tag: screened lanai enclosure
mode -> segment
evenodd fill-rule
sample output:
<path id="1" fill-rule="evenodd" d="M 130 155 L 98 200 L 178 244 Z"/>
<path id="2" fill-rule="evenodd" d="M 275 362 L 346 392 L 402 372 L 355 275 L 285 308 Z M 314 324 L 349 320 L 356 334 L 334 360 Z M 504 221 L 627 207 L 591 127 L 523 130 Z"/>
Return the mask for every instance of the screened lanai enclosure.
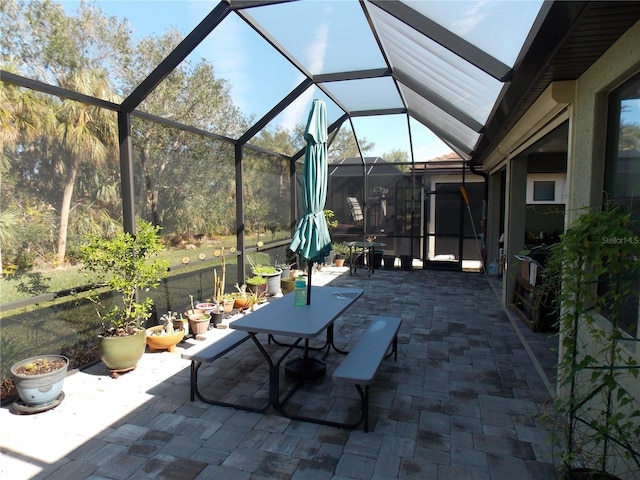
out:
<path id="1" fill-rule="evenodd" d="M 220 265 L 222 250 L 226 254 L 228 292 L 251 275 L 250 262 L 291 265 L 299 261 L 288 248 L 301 212 L 300 185 L 305 143 L 302 134 L 312 99 L 325 100 L 328 114 L 329 181 L 326 207 L 338 222 L 331 232 L 334 243 L 375 237 L 389 255 L 414 257 L 416 268 L 482 269 L 491 259 L 485 258 L 486 174 L 473 158 L 487 151 L 498 128 L 534 77 L 518 71 L 528 57 L 548 48 L 533 39 L 561 30 L 561 21 L 585 8 L 585 2 L 499 1 L 221 1 L 6 1 L 2 2 L 0 87 L 2 123 L 2 203 L 1 208 L 2 330 L 2 352 L 4 369 L 13 354 L 57 350 L 79 358 L 96 330 L 93 307 L 82 300 L 82 291 L 91 281 L 79 272 L 78 251 L 88 233 L 108 237 L 119 231 L 135 232 L 136 220 L 144 219 L 160 227 L 171 272 L 155 292 L 156 318 L 167 310 L 182 311 L 192 297 L 203 300 L 212 297 L 212 271 Z"/>

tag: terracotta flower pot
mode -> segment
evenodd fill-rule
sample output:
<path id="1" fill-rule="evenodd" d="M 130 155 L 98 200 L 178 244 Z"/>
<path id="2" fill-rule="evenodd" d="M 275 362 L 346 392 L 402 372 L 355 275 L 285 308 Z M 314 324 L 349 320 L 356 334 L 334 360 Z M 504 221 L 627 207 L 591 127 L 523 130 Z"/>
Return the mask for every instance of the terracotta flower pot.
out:
<path id="1" fill-rule="evenodd" d="M 227 300 L 223 300 L 223 303 L 224 313 L 230 313 L 232 312 L 234 307 L 235 301 L 234 299 L 229 299 Z"/>
<path id="2" fill-rule="evenodd" d="M 191 332 L 195 336 L 206 333 L 209 327 L 210 323 L 211 315 L 204 313 L 199 314 L 194 314 L 189 316 L 189 327 Z"/>
<path id="3" fill-rule="evenodd" d="M 186 332 L 181 329 L 176 329 L 173 334 L 165 335 L 156 335 L 155 333 L 163 331 L 164 327 L 162 324 L 154 327 L 147 328 L 147 332 L 146 341 L 150 351 L 157 351 L 166 350 L 174 353 L 176 345 L 182 341 Z"/>
<path id="4" fill-rule="evenodd" d="M 243 310 L 250 307 L 251 305 L 251 298 L 247 297 L 236 297 L 234 300 L 234 308 Z"/>
<path id="5" fill-rule="evenodd" d="M 189 309 L 185 311 L 185 317 L 188 318 L 192 315 L 195 314 L 202 314 L 206 312 L 202 309 L 195 308 L 197 309 Z"/>

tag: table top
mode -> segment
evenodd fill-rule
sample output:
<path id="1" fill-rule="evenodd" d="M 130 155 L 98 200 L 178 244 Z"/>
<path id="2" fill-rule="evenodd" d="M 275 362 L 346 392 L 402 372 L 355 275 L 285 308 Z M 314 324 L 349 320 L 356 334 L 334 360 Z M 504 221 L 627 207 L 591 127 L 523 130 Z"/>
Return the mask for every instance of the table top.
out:
<path id="1" fill-rule="evenodd" d="M 361 248 L 382 247 L 386 246 L 387 245 L 385 243 L 375 242 L 373 242 L 351 241 L 346 243 L 349 247 L 350 246 Z"/>
<path id="2" fill-rule="evenodd" d="M 314 338 L 326 329 L 343 312 L 363 294 L 362 289 L 321 286 L 311 286 L 311 305 L 296 306 L 294 299 L 295 291 L 273 301 L 258 310 L 230 323 L 230 328 L 256 333 L 262 333 L 289 336 L 299 338 Z"/>

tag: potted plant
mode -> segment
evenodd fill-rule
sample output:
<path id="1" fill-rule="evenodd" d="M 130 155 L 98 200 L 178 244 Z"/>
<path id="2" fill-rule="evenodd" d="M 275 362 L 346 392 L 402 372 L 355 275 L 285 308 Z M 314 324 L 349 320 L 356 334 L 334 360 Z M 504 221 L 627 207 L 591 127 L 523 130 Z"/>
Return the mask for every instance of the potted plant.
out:
<path id="1" fill-rule="evenodd" d="M 349 255 L 351 250 L 349 246 L 344 242 L 333 243 L 333 249 L 335 253 L 334 260 L 336 267 L 340 267 L 344 266 L 344 262 Z"/>
<path id="2" fill-rule="evenodd" d="M 254 276 L 247 278 L 246 281 L 247 286 L 252 293 L 264 296 L 266 293 L 266 285 L 267 281 L 266 278 L 260 275 L 254 275 Z"/>
<path id="3" fill-rule="evenodd" d="M 64 396 L 62 389 L 68 368 L 69 359 L 61 355 L 43 355 L 24 359 L 14 364 L 10 369 L 17 392 L 24 406 L 16 403 L 16 408 L 21 412 L 25 407 L 33 409 L 32 412 L 48 409 L 58 405 Z"/>
<path id="4" fill-rule="evenodd" d="M 146 331 L 146 341 L 150 351 L 155 351 L 166 350 L 174 353 L 176 345 L 182 341 L 185 335 L 185 331 L 182 327 L 182 322 L 178 320 L 175 314 L 170 311 L 161 317 L 163 324 L 147 328 Z"/>
<path id="5" fill-rule="evenodd" d="M 278 263 L 274 266 L 282 271 L 281 275 L 281 279 L 283 279 L 287 278 L 291 276 L 292 268 L 296 263 L 294 261 L 293 263 L 279 264 Z"/>
<path id="6" fill-rule="evenodd" d="M 223 306 L 223 312 L 226 313 L 232 313 L 235 303 L 235 299 L 233 294 L 229 293 L 228 294 L 224 294 L 221 299 L 221 303 Z"/>
<path id="7" fill-rule="evenodd" d="M 290 276 L 285 278 L 285 277 L 281 278 L 281 289 L 282 293 L 286 295 L 287 294 L 293 292 L 295 289 L 295 278 L 291 276 Z"/>
<path id="8" fill-rule="evenodd" d="M 145 221 L 138 221 L 136 235 L 122 232 L 109 239 L 94 235 L 90 235 L 86 244 L 81 247 L 82 269 L 101 285 L 119 294 L 119 298 L 111 308 L 105 307 L 98 293 L 94 292 L 89 298 L 96 305 L 96 309 L 102 323 L 102 330 L 98 337 L 98 351 L 102 361 L 115 377 L 120 373 L 134 369 L 142 355 L 146 345 L 146 334 L 143 323 L 151 316 L 153 300 L 147 297 L 141 301 L 138 296 L 140 290 L 158 287 L 161 279 L 167 275 L 167 262 L 155 257 L 164 249 L 158 233 L 160 228 Z"/>
<path id="9" fill-rule="evenodd" d="M 560 448 L 565 478 L 610 479 L 628 469 L 632 477 L 640 474 L 640 406 L 637 381 L 640 371 L 636 339 L 625 332 L 620 321 L 626 303 L 630 300 L 637 318 L 640 265 L 640 246 L 637 234 L 637 226 L 630 215 L 618 207 L 606 204 L 601 210 L 584 212 L 566 231 L 554 247 L 541 274 L 543 291 L 552 289 L 560 308 L 558 322 L 560 341 L 558 365 L 558 395 L 548 416 L 559 426 L 552 439 Z"/>
<path id="10" fill-rule="evenodd" d="M 401 270 L 410 271 L 413 269 L 413 263 L 414 257 L 411 255 L 400 255 Z"/>
<path id="11" fill-rule="evenodd" d="M 250 295 L 247 291 L 247 285 L 245 284 L 240 285 L 236 282 L 235 287 L 237 291 L 232 294 L 234 299 L 234 308 L 242 311 L 243 310 L 248 309 L 251 305 L 251 299 Z"/>
<path id="12" fill-rule="evenodd" d="M 255 311 L 258 307 L 262 303 L 266 302 L 266 290 L 265 290 L 261 292 L 253 291 L 255 292 L 250 292 L 250 307 L 251 311 Z"/>
<path id="13" fill-rule="evenodd" d="M 193 295 L 189 295 L 190 299 L 190 308 L 185 313 L 188 320 L 189 328 L 190 331 L 194 337 L 206 333 L 210 325 L 211 317 L 211 313 L 216 306 L 216 304 L 207 300 L 206 302 L 200 302 L 194 305 Z"/>
<path id="14" fill-rule="evenodd" d="M 281 275 L 282 271 L 281 269 L 271 265 L 256 264 L 254 260 L 248 255 L 248 259 L 251 266 L 253 275 L 261 276 L 266 279 L 266 295 L 275 296 L 281 294 Z"/>

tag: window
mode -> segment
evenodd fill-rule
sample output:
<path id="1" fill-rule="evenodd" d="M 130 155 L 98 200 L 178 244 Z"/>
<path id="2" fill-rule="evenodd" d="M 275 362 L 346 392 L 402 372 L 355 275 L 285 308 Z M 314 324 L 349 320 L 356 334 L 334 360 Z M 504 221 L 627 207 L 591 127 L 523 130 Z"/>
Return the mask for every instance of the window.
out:
<path id="1" fill-rule="evenodd" d="M 624 208 L 630 210 L 635 217 L 640 220 L 640 73 L 631 79 L 610 94 L 608 108 L 607 148 L 605 162 L 604 202 L 608 201 L 620 205 Z M 636 279 L 635 284 L 636 295 L 629 295 L 625 304 L 619 314 L 619 325 L 626 331 L 636 337 L 638 333 L 638 327 L 640 315 L 640 307 L 638 299 L 640 290 L 640 279 Z M 637 233 L 640 239 L 640 229 Z M 607 288 L 600 284 L 600 288 Z"/>
<path id="2" fill-rule="evenodd" d="M 633 204 L 633 199 L 640 197 L 640 73 L 632 79 L 615 91 L 611 93 L 609 101 L 609 117 L 607 137 L 607 154 L 605 168 L 605 192 L 608 199 L 631 208 Z M 636 205 L 636 210 L 640 218 L 640 213 Z"/>
<path id="3" fill-rule="evenodd" d="M 526 204 L 564 204 L 566 195 L 565 190 L 566 187 L 565 174 L 557 172 L 558 173 L 529 173 L 527 176 L 526 199 Z"/>
<path id="4" fill-rule="evenodd" d="M 551 202 L 555 201 L 555 181 L 534 181 L 533 188 L 533 200 L 542 202 L 545 201 Z"/>

